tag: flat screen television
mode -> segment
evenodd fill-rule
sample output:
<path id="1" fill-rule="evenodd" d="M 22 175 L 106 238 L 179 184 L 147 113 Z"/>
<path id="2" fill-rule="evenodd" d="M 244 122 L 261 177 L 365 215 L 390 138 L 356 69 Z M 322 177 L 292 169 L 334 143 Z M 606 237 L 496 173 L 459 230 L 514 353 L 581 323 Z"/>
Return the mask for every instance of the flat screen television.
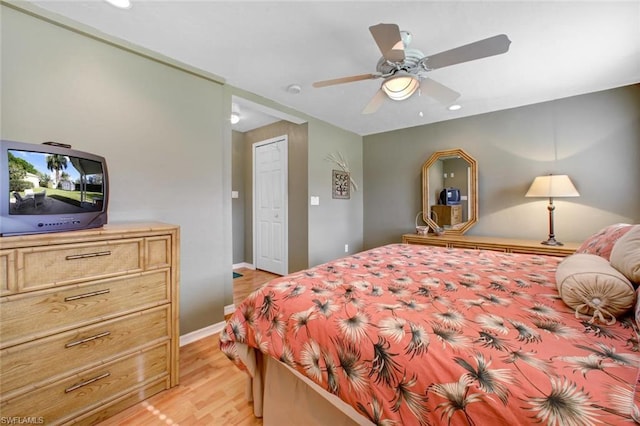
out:
<path id="1" fill-rule="evenodd" d="M 104 157 L 90 153 L 74 150 L 69 146 L 51 142 L 40 144 L 34 144 L 0 139 L 0 235 L 4 236 L 41 233 L 75 230 L 99 227 L 107 223 L 107 213 L 109 194 L 107 165 Z"/>

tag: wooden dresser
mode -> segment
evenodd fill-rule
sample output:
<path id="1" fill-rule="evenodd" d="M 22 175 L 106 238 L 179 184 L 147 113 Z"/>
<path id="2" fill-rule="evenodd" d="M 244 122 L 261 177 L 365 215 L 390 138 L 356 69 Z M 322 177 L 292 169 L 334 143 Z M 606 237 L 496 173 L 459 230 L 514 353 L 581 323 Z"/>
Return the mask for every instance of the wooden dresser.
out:
<path id="1" fill-rule="evenodd" d="M 456 225 L 462 222 L 462 205 L 435 205 L 431 206 L 431 211 L 435 213 L 436 223 L 441 227 Z"/>
<path id="2" fill-rule="evenodd" d="M 0 238 L 0 412 L 3 418 L 28 418 L 43 424 L 96 423 L 154 394 L 178 384 L 179 329 L 178 324 L 179 230 L 177 226 L 158 223 L 111 224 L 99 229 Z"/>
<path id="3" fill-rule="evenodd" d="M 431 234 L 427 235 L 405 234 L 401 237 L 403 243 L 417 244 L 456 248 L 484 249 L 488 250 L 518 253 L 538 254 L 564 257 L 573 254 L 580 244 L 572 242 L 566 243 L 562 246 L 549 246 L 541 244 L 539 240 L 529 240 L 502 238 L 479 236 L 453 235 L 446 235 L 436 236 Z"/>

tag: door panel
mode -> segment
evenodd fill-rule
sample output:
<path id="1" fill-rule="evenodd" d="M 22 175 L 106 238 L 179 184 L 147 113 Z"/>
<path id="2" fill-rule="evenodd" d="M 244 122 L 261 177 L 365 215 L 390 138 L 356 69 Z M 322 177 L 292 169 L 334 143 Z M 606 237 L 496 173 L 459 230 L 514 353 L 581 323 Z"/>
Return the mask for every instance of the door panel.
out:
<path id="1" fill-rule="evenodd" d="M 254 255 L 257 268 L 282 275 L 287 274 L 287 148 L 287 142 L 286 137 L 282 137 L 254 144 L 254 201 L 255 211 L 254 220 L 256 233 L 255 234 Z"/>

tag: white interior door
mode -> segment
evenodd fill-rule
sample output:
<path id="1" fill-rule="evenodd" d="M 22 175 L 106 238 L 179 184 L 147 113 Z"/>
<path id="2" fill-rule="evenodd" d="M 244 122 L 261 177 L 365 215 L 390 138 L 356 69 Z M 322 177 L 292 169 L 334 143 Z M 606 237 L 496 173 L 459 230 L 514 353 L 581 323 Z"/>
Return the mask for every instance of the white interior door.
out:
<path id="1" fill-rule="evenodd" d="M 287 273 L 288 246 L 287 237 L 288 221 L 287 210 L 287 184 L 288 180 L 287 163 L 287 136 L 280 137 L 260 142 L 253 145 L 254 171 L 253 199 L 254 211 L 254 263 L 257 269 L 263 270 L 282 275 Z"/>

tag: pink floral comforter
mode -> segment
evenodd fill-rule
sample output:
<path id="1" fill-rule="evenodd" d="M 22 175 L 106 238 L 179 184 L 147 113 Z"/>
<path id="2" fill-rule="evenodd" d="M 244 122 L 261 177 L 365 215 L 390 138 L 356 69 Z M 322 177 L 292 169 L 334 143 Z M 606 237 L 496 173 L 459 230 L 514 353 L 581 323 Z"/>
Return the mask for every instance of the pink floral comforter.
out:
<path id="1" fill-rule="evenodd" d="M 292 367 L 343 400 L 377 425 L 425 425 L 448 424 L 494 425 L 543 424 L 553 425 L 632 424 L 640 418 L 636 388 L 639 370 L 638 335 L 633 317 L 619 319 L 614 325 L 592 324 L 577 318 L 558 296 L 555 284 L 555 270 L 560 258 L 541 256 L 396 244 L 370 250 L 274 280 L 254 292 L 239 306 L 221 334 L 221 350 L 242 368 L 235 351 L 235 342 L 246 343 Z"/>

